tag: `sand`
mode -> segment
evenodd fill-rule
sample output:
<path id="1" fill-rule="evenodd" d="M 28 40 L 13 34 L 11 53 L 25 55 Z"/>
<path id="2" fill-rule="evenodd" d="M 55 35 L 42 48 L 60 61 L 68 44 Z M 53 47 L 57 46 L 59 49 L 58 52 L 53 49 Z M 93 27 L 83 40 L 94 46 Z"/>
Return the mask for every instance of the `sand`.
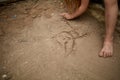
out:
<path id="1" fill-rule="evenodd" d="M 119 80 L 120 78 L 120 34 L 117 30 L 115 33 L 114 50 L 114 56 L 110 58 L 99 58 L 98 54 L 102 47 L 103 38 L 105 30 L 104 29 L 104 22 L 100 22 L 89 13 L 89 11 L 84 14 L 78 18 L 74 20 L 69 20 L 71 21 L 66 20 L 59 15 L 60 13 L 64 12 L 63 4 L 59 1 L 49 0 L 41 0 L 37 3 L 30 0 L 28 1 L 23 1 L 15 3 L 13 3 L 5 7 L 1 7 L 0 10 L 0 47 L 0 80 Z"/>

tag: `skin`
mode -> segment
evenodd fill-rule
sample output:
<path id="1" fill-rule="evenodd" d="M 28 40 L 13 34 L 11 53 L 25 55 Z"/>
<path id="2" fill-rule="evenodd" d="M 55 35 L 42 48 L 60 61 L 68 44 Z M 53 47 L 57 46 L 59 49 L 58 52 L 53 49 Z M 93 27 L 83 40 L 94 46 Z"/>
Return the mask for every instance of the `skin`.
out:
<path id="1" fill-rule="evenodd" d="M 106 30 L 106 34 L 103 44 L 103 46 L 99 54 L 100 57 L 111 57 L 113 54 L 113 36 L 117 20 L 118 10 L 117 0 L 104 0 L 105 8 L 105 16 Z M 62 13 L 61 15 L 65 18 L 69 20 L 73 19 L 79 16 L 84 13 L 87 9 L 89 2 L 89 0 L 81 0 L 81 5 L 75 12 L 71 14 L 67 13 Z"/>
<path id="2" fill-rule="evenodd" d="M 67 13 L 62 13 L 61 15 L 67 19 L 69 19 L 67 20 L 73 19 L 79 16 L 84 13 L 87 9 L 89 2 L 89 0 L 81 0 L 81 5 L 75 12 L 71 14 Z"/>
<path id="3" fill-rule="evenodd" d="M 118 10 L 117 0 L 110 0 L 112 1 L 108 0 L 104 0 L 105 6 L 105 15 L 106 29 L 106 34 L 105 39 L 103 45 L 103 47 L 100 53 L 99 54 L 100 56 L 107 57 L 111 57 L 113 54 L 113 36 L 116 24 L 117 20 Z"/>

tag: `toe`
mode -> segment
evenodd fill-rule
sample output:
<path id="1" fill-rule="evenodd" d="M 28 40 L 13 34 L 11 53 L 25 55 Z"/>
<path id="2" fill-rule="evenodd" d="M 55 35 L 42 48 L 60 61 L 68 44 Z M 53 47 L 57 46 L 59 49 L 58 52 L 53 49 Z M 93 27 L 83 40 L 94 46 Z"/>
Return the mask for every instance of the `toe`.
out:
<path id="1" fill-rule="evenodd" d="M 110 57 L 112 57 L 113 53 L 111 51 L 110 53 Z"/>
<path id="2" fill-rule="evenodd" d="M 105 52 L 104 51 L 103 57 L 106 58 L 107 57 L 107 53 Z"/>
<path id="3" fill-rule="evenodd" d="M 111 53 L 109 51 L 107 54 L 107 57 L 110 57 Z"/>
<path id="4" fill-rule="evenodd" d="M 110 57 L 110 52 L 107 52 L 106 55 L 106 57 Z"/>
<path id="5" fill-rule="evenodd" d="M 104 52 L 102 50 L 99 54 L 99 57 L 103 57 Z"/>
<path id="6" fill-rule="evenodd" d="M 110 57 L 111 55 L 111 53 L 108 53 L 107 57 Z"/>

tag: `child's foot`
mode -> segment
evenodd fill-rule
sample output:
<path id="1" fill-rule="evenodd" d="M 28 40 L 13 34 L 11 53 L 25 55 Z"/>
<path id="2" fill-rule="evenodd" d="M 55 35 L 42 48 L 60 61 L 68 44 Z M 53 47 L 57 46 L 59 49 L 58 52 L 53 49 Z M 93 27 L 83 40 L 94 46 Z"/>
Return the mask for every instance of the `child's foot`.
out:
<path id="1" fill-rule="evenodd" d="M 99 54 L 100 57 L 112 57 L 113 53 L 113 42 L 105 42 L 101 51 Z"/>

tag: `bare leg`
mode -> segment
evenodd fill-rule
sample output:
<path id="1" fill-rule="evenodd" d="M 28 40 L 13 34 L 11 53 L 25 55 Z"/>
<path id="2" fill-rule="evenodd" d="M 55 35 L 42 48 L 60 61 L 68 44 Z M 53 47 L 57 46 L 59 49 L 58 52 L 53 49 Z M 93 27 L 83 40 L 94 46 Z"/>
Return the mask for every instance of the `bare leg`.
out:
<path id="1" fill-rule="evenodd" d="M 113 35 L 117 20 L 118 10 L 117 0 L 104 0 L 105 4 L 105 14 L 106 28 L 106 34 L 105 39 L 103 45 L 103 47 L 100 53 L 99 52 L 99 56 L 104 57 L 109 57 L 113 55 Z"/>

